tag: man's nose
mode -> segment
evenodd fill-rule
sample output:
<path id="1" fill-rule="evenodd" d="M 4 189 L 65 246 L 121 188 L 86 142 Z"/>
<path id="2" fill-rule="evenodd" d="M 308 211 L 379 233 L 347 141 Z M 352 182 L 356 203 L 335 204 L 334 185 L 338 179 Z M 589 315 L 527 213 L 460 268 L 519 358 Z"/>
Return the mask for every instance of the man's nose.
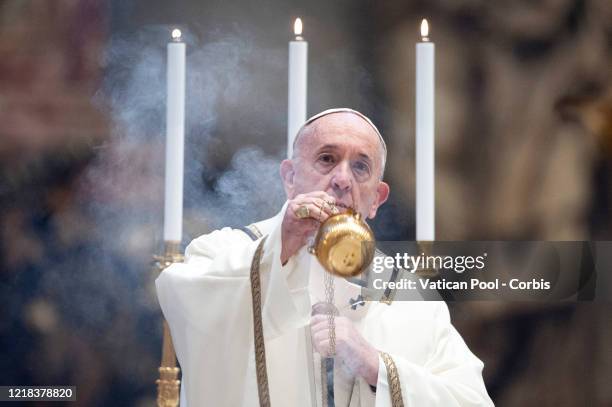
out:
<path id="1" fill-rule="evenodd" d="M 342 162 L 334 168 L 331 182 L 332 186 L 336 193 L 340 196 L 350 191 L 352 187 L 352 173 L 348 162 Z"/>

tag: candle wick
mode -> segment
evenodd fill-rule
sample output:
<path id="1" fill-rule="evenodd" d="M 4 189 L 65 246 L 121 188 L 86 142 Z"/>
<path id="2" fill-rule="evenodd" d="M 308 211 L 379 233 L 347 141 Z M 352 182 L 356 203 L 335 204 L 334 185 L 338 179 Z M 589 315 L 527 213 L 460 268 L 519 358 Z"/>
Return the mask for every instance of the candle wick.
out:
<path id="1" fill-rule="evenodd" d="M 422 42 L 429 42 L 429 37 L 425 36 L 427 37 L 422 37 Z"/>
<path id="2" fill-rule="evenodd" d="M 298 35 L 298 36 L 295 37 L 295 40 L 298 41 L 302 41 L 303 39 L 303 37 Z"/>

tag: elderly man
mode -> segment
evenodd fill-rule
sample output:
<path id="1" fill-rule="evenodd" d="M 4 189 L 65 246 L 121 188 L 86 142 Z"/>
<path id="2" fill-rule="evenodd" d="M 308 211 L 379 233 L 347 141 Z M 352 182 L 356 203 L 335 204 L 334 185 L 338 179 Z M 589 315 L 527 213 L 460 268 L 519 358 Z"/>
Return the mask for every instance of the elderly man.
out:
<path id="1" fill-rule="evenodd" d="M 361 113 L 348 109 L 332 109 L 313 116 L 299 131 L 294 144 L 294 157 L 281 163 L 280 172 L 287 196 L 286 203 L 275 217 L 254 224 L 243 230 L 225 228 L 197 238 L 186 249 L 184 264 L 175 264 L 164 271 L 156 282 L 159 300 L 170 328 L 183 375 L 181 394 L 181 406 L 357 406 L 492 405 L 482 381 L 482 364 L 469 350 L 450 322 L 447 306 L 442 302 L 367 301 L 363 306 L 353 306 L 361 288 L 345 279 L 334 277 L 334 303 L 338 312 L 331 325 L 328 316 L 312 313 L 313 305 L 324 303 L 326 272 L 306 248 L 322 221 L 345 208 L 352 208 L 367 218 L 374 218 L 379 207 L 388 198 L 389 188 L 382 180 L 387 148 L 375 125 Z"/>

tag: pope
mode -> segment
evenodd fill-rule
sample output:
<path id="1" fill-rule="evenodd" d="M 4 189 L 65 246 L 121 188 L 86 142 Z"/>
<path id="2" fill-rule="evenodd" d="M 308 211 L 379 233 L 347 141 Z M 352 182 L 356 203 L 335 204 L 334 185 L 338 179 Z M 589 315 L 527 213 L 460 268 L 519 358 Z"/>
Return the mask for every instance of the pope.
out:
<path id="1" fill-rule="evenodd" d="M 321 223 L 338 212 L 351 208 L 367 220 L 375 217 L 378 209 L 389 197 L 389 186 L 383 180 L 387 151 L 384 140 L 375 125 L 363 114 L 351 109 L 330 109 L 310 118 L 299 131 L 294 142 L 293 157 L 280 163 L 280 175 L 288 199 L 275 217 L 252 224 L 243 230 L 224 228 L 193 240 L 186 249 L 185 262 L 170 266 L 157 278 L 156 285 L 160 305 L 169 324 L 177 356 L 182 369 L 181 406 L 378 406 L 463 406 L 492 405 L 482 379 L 483 363 L 472 354 L 451 323 L 446 303 L 438 301 L 392 301 L 388 298 L 357 303 L 362 288 L 350 280 L 334 276 L 334 305 L 337 312 L 332 325 L 327 315 L 312 311 L 317 305 L 326 302 L 325 271 L 307 248 Z"/>

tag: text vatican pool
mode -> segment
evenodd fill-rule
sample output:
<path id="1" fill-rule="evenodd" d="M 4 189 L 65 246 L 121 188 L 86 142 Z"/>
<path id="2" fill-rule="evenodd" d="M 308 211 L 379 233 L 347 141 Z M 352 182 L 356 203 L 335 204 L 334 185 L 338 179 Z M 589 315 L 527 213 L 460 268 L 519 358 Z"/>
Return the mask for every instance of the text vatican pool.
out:
<path id="1" fill-rule="evenodd" d="M 403 279 L 389 282 L 382 279 L 377 279 L 373 280 L 373 285 L 374 289 L 386 289 L 413 290 L 419 288 L 433 290 L 466 290 L 470 289 L 491 290 L 495 290 L 507 287 L 511 289 L 526 290 L 546 290 L 550 289 L 550 282 L 540 279 L 534 279 L 527 281 L 522 281 L 518 279 L 512 279 L 507 282 L 496 279 L 489 281 L 481 280 L 473 278 L 468 281 L 451 281 L 444 279 L 440 279 L 434 280 L 426 278 L 417 280 Z"/>

